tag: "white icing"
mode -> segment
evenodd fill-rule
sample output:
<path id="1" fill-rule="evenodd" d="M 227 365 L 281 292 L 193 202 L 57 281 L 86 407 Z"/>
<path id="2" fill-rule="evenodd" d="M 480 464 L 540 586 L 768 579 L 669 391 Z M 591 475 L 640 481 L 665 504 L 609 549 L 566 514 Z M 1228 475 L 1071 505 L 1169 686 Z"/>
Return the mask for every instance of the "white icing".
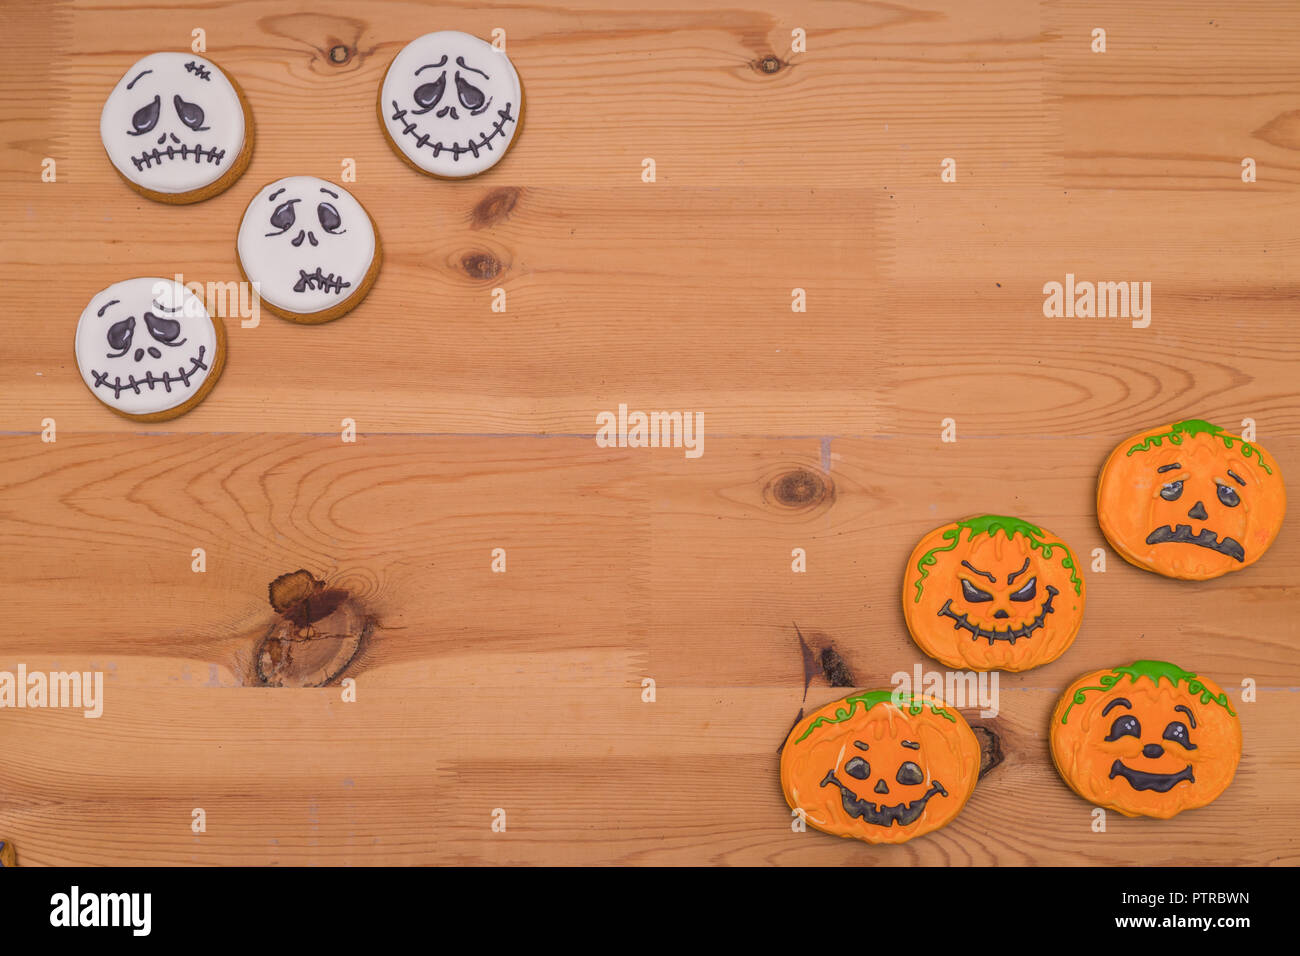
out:
<path id="1" fill-rule="evenodd" d="M 81 376 L 96 397 L 113 408 L 136 416 L 170 410 L 192 399 L 211 373 L 217 357 L 217 332 L 201 299 L 174 280 L 146 276 L 118 282 L 97 294 L 83 312 L 77 326 L 75 350 Z"/>
<path id="2" fill-rule="evenodd" d="M 438 176 L 465 177 L 481 173 L 500 161 L 511 144 L 523 112 L 520 80 L 508 56 L 477 37 L 459 31 L 442 31 L 421 36 L 403 48 L 390 65 L 383 82 L 380 106 L 388 133 L 405 156 L 422 169 Z"/>
<path id="3" fill-rule="evenodd" d="M 183 194 L 204 188 L 228 173 L 245 144 L 245 114 L 233 85 L 215 64 L 195 54 L 163 52 L 147 56 L 131 67 L 108 96 L 101 114 L 101 138 L 111 162 L 130 182 L 158 193 Z"/>
<path id="4" fill-rule="evenodd" d="M 239 229 L 237 248 L 241 266 L 263 300 L 286 311 L 308 315 L 335 307 L 357 292 L 375 257 L 376 239 L 372 223 L 362 205 L 342 187 L 317 177 L 299 176 L 279 180 L 264 187 L 247 207 Z"/>

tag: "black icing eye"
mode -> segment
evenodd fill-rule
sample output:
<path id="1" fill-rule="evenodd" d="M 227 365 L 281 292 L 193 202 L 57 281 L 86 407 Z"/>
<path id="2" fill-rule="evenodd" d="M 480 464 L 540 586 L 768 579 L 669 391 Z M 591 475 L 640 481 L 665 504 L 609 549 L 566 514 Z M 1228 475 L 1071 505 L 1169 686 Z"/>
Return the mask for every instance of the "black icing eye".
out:
<path id="1" fill-rule="evenodd" d="M 906 761 L 899 768 L 896 775 L 896 780 L 899 784 L 910 785 L 918 785 L 924 782 L 924 773 L 918 765 L 910 761 Z"/>
<path id="2" fill-rule="evenodd" d="M 111 348 L 118 350 L 118 355 L 124 354 L 129 348 L 132 340 L 135 324 L 135 317 L 129 317 L 111 325 L 107 332 L 107 340 Z"/>
<path id="3" fill-rule="evenodd" d="M 1036 595 L 1036 576 L 1030 578 L 1020 589 L 1010 595 L 1010 600 L 1018 602 L 1026 602 L 1032 600 Z"/>
<path id="4" fill-rule="evenodd" d="M 1139 721 L 1132 715 L 1125 714 L 1120 716 L 1113 723 L 1109 734 L 1104 740 L 1113 741 L 1123 736 L 1141 737 L 1141 729 Z"/>
<path id="5" fill-rule="evenodd" d="M 341 218 L 336 208 L 327 202 L 318 203 L 317 214 L 321 225 L 325 232 L 333 234 L 341 231 Z"/>
<path id="6" fill-rule="evenodd" d="M 1166 483 L 1162 488 L 1159 496 L 1168 501 L 1175 501 L 1180 497 L 1183 491 L 1183 480 Z"/>
<path id="7" fill-rule="evenodd" d="M 1177 743 L 1185 749 L 1196 749 L 1195 745 L 1190 742 L 1189 732 L 1187 726 L 1183 723 L 1179 721 L 1175 721 L 1168 724 L 1163 733 L 1163 739 Z"/>
<path id="8" fill-rule="evenodd" d="M 144 317 L 149 332 L 154 339 L 166 345 L 180 345 L 175 340 L 182 330 L 179 321 L 156 316 L 151 312 L 145 312 Z"/>
<path id="9" fill-rule="evenodd" d="M 860 780 L 867 780 L 870 776 L 870 766 L 868 762 L 860 757 L 854 757 L 845 764 L 845 771 L 851 776 Z"/>
<path id="10" fill-rule="evenodd" d="M 204 112 L 200 106 L 183 100 L 179 95 L 175 95 L 173 102 L 178 115 L 183 123 L 192 130 L 199 131 L 210 129 L 203 125 L 204 119 Z"/>
<path id="11" fill-rule="evenodd" d="M 287 231 L 294 225 L 296 217 L 293 204 L 300 200 L 290 199 L 279 205 L 273 212 L 270 218 L 270 223 L 278 232 L 265 234 L 269 236 L 277 235 Z"/>
<path id="12" fill-rule="evenodd" d="M 455 80 L 459 100 L 466 109 L 473 111 L 481 109 L 484 104 L 486 97 L 481 90 L 466 81 L 457 72 Z"/>
<path id="13" fill-rule="evenodd" d="M 415 101 L 421 108 L 418 113 L 427 112 L 435 107 L 442 97 L 445 91 L 446 81 L 446 74 L 444 71 L 435 82 L 425 83 L 416 88 L 413 95 Z"/>
<path id="14" fill-rule="evenodd" d="M 1235 489 L 1223 484 L 1218 484 L 1217 491 L 1219 501 L 1226 507 L 1237 507 L 1240 503 L 1240 499 Z"/>
<path id="15" fill-rule="evenodd" d="M 139 109 L 133 114 L 132 121 L 133 130 L 130 135 L 141 135 L 152 130 L 158 121 L 161 103 L 159 95 L 155 95 L 154 99 L 150 103 Z"/>
<path id="16" fill-rule="evenodd" d="M 961 580 L 963 596 L 966 601 L 973 603 L 978 603 L 987 602 L 992 600 L 991 594 L 973 585 L 963 577 Z"/>

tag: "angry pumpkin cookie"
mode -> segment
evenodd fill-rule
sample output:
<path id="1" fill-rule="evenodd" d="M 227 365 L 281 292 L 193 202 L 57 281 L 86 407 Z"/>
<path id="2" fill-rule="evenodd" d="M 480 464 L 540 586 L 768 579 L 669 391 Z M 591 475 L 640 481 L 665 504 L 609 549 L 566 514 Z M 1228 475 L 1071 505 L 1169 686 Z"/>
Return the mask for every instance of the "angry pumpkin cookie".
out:
<path id="1" fill-rule="evenodd" d="M 1277 537 L 1286 509 L 1285 487 L 1277 462 L 1258 447 L 1203 420 L 1186 420 L 1144 432 L 1124 441 L 1112 452 L 1101 471 L 1097 494 L 1097 518 L 1104 535 L 1121 556 L 1138 567 L 1173 578 L 1205 580 L 1245 568 L 1259 559 Z"/>
<path id="2" fill-rule="evenodd" d="M 1091 673 L 1075 681 L 1058 701 L 1051 719 L 1050 740 L 1053 760 L 1064 781 L 1085 800 L 1128 816 L 1148 816 L 1167 819 L 1184 810 L 1206 806 L 1229 786 L 1241 755 L 1242 739 L 1239 721 L 1225 693 L 1212 681 L 1163 661 L 1140 660 L 1129 665 Z"/>
<path id="3" fill-rule="evenodd" d="M 1070 548 L 1056 536 L 1018 518 L 984 514 L 951 523 L 926 534 L 914 549 L 905 571 L 902 600 L 906 624 L 915 642 L 924 652 L 952 668 L 1023 671 L 1056 659 L 1071 645 L 1080 626 L 1085 602 L 1085 586 Z"/>
<path id="4" fill-rule="evenodd" d="M 781 752 L 780 777 L 787 803 L 817 829 L 838 836 L 856 838 L 872 844 L 901 843 L 944 826 L 957 816 L 973 791 L 980 772 L 980 745 L 961 714 L 930 700 L 903 694 L 895 704 L 893 691 L 885 690 L 859 693 L 823 706 L 796 723 Z"/>

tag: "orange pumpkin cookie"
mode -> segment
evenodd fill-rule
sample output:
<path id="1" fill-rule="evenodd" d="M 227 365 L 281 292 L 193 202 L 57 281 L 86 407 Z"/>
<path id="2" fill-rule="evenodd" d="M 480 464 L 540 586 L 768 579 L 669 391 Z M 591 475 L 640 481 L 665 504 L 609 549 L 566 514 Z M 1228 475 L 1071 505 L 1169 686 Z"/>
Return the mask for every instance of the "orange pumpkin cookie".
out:
<path id="1" fill-rule="evenodd" d="M 820 708 L 797 723 L 782 749 L 780 771 L 782 787 L 789 807 L 802 813 L 809 824 L 830 834 L 860 839 L 870 843 L 901 843 L 944 826 L 955 818 L 974 790 L 980 767 L 980 745 L 961 714 L 932 701 L 901 694 L 897 705 L 890 690 L 858 693 Z"/>
<path id="2" fill-rule="evenodd" d="M 1287 501 L 1278 463 L 1257 446 L 1202 420 L 1188 420 L 1143 432 L 1121 443 L 1110 455 L 1101 472 L 1097 494 L 1097 511 L 1100 528 L 1116 551 L 1133 565 L 1170 577 L 1192 580 L 1205 580 L 1247 567 L 1263 555 L 1279 532 Z"/>
<path id="3" fill-rule="evenodd" d="M 1215 799 L 1230 785 L 1243 748 L 1240 724 L 1224 692 L 1211 681 L 1166 662 L 1145 660 L 1088 674 L 1072 684 L 1058 702 L 1051 720 L 1050 737 L 1053 760 L 1064 781 L 1085 800 L 1128 816 L 1149 816 L 1167 819 L 1184 810 L 1205 806 Z"/>
<path id="4" fill-rule="evenodd" d="M 955 522 L 929 532 L 917 545 L 906 565 L 902 599 L 906 623 L 915 642 L 924 652 L 952 668 L 1026 670 L 1056 659 L 1071 645 L 1080 626 L 1085 602 L 1085 585 L 1071 551 L 1058 537 L 1018 518 L 984 514 Z"/>

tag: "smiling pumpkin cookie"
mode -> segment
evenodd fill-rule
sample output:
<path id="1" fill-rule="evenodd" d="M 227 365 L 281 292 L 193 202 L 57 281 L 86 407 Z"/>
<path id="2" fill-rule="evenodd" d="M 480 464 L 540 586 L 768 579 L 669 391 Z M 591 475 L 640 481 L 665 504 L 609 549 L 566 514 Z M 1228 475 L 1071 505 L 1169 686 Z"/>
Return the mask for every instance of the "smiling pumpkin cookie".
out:
<path id="1" fill-rule="evenodd" d="M 1069 648 L 1079 630 L 1085 603 L 1085 585 L 1072 552 L 1058 537 L 1021 519 L 997 515 L 981 515 L 950 523 L 927 534 L 915 547 L 905 569 L 902 600 L 907 627 L 920 649 L 952 668 L 1021 671 L 1052 661 Z"/>
<path id="2" fill-rule="evenodd" d="M 1279 533 L 1286 506 L 1285 488 L 1277 461 L 1257 446 L 1205 421 L 1192 419 L 1155 428 L 1123 441 L 1110 455 L 1101 472 L 1097 494 L 1097 517 L 1104 535 L 1120 555 L 1135 566 L 1173 578 L 1205 580 L 1247 567 L 1261 557 Z"/>
<path id="3" fill-rule="evenodd" d="M 1225 693 L 1212 681 L 1163 661 L 1142 660 L 1126 666 L 1091 673 L 1076 680 L 1059 699 L 1050 722 L 1051 755 L 1060 775 L 1075 792 L 1093 804 L 1130 816 L 1171 817 L 1184 810 L 1205 806 L 1218 797 L 1231 782 L 1243 748 L 1239 721 Z"/>
<path id="4" fill-rule="evenodd" d="M 856 838 L 872 844 L 901 843 L 944 826 L 955 818 L 971 795 L 979 775 L 980 747 L 974 734 L 959 712 L 934 702 L 901 694 L 896 704 L 891 690 L 863 692 L 826 705 L 796 723 L 781 752 L 780 777 L 787 803 L 817 829 L 838 836 Z"/>

